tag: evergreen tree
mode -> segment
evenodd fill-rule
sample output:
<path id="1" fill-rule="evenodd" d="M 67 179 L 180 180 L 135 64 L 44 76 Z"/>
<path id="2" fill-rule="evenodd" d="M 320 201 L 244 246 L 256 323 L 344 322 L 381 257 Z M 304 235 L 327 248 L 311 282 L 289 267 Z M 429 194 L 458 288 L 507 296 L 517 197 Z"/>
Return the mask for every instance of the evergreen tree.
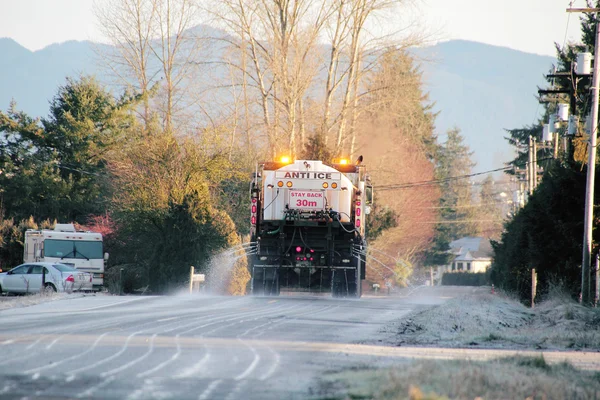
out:
<path id="1" fill-rule="evenodd" d="M 567 165 L 554 164 L 550 169 L 529 201 L 506 226 L 500 242 L 492 242 L 495 252 L 495 256 L 492 268 L 492 282 L 499 287 L 517 293 L 524 300 L 530 299 L 531 289 L 531 269 L 535 268 L 538 275 L 538 293 L 542 294 L 553 284 L 562 284 L 575 298 L 580 291 L 581 275 L 581 241 L 583 230 L 583 212 L 585 197 L 580 195 L 585 192 L 586 171 L 574 169 Z M 600 190 L 600 185 L 597 181 L 596 190 Z"/>
<path id="2" fill-rule="evenodd" d="M 14 102 L 6 113 L 0 111 L 0 133 L 4 138 L 4 145 L 0 149 L 0 182 L 2 201 L 6 217 L 20 219 L 32 216 L 37 220 L 50 219 L 83 223 L 90 214 L 101 213 L 104 209 L 103 197 L 107 194 L 105 167 L 107 153 L 122 145 L 133 119 L 128 114 L 130 99 L 116 100 L 90 77 L 83 77 L 78 80 L 68 78 L 65 86 L 60 87 L 52 101 L 49 116 L 40 120 L 32 118 L 17 110 Z"/>
<path id="3" fill-rule="evenodd" d="M 471 206 L 473 194 L 468 179 L 460 178 L 470 174 L 475 164 L 471 159 L 472 153 L 464 142 L 464 138 L 460 133 L 459 129 L 455 128 L 447 132 L 447 141 L 438 147 L 436 158 L 436 179 L 440 181 L 441 196 L 439 201 L 440 211 L 438 218 L 442 221 L 436 225 L 434 240 L 430 249 L 425 252 L 425 265 L 442 265 L 447 263 L 449 256 L 447 252 L 451 241 L 467 236 L 475 236 L 479 232 L 475 220 L 475 214 Z"/>
<path id="4" fill-rule="evenodd" d="M 529 297 L 531 289 L 531 269 L 535 268 L 538 275 L 538 284 L 542 293 L 552 283 L 562 283 L 575 298 L 580 291 L 581 277 L 581 256 L 585 191 L 585 176 L 588 136 L 580 130 L 573 140 L 574 158 L 566 157 L 562 160 L 545 160 L 545 172 L 541 183 L 529 197 L 527 205 L 516 214 L 513 220 L 507 223 L 501 240 L 494 244 L 495 256 L 492 271 L 492 281 L 498 286 L 515 291 L 524 299 Z M 591 82 L 589 78 L 579 78 L 573 81 L 571 71 L 578 52 L 594 51 L 597 13 L 588 13 L 582 17 L 582 44 L 556 45 L 558 62 L 557 72 L 565 72 L 565 76 L 547 79 L 554 89 L 569 89 L 573 84 L 577 88 L 576 113 L 583 122 L 591 107 L 591 93 L 588 89 Z M 533 125 L 509 131 L 509 142 L 514 145 L 527 143 L 529 136 L 541 139 L 542 120 Z M 523 169 L 527 160 L 526 149 L 519 148 L 519 156 L 511 163 Z M 555 103 L 544 104 L 545 110 L 543 121 L 547 120 L 549 114 L 555 112 Z M 589 7 L 600 7 L 600 1 L 587 1 Z M 597 242 L 593 240 L 593 253 L 597 251 Z M 544 155 L 541 150 L 538 154 L 538 160 L 543 159 Z M 565 95 L 562 99 L 566 104 L 570 101 Z M 598 227 L 598 219 L 593 224 Z"/>
<path id="5" fill-rule="evenodd" d="M 464 138 L 457 128 L 448 131 L 446 142 L 439 147 L 436 171 L 436 177 L 440 182 L 441 191 L 440 204 L 441 208 L 440 219 L 447 222 L 455 221 L 445 230 L 449 241 L 458 239 L 465 236 L 473 236 L 477 234 L 477 225 L 473 220 L 475 215 L 471 207 L 473 194 L 468 178 L 455 178 L 470 175 L 475 164 L 471 159 L 472 153 L 464 142 Z"/>

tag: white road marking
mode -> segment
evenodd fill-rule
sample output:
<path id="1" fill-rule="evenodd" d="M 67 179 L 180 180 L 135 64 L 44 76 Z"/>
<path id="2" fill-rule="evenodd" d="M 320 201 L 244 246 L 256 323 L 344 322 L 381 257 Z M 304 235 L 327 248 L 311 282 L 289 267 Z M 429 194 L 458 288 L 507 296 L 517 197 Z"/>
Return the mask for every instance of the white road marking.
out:
<path id="1" fill-rule="evenodd" d="M 149 348 L 146 353 L 139 357 L 117 368 L 104 372 L 99 376 L 104 377 L 109 376 L 122 371 L 132 366 L 145 359 L 153 352 L 154 348 L 154 341 L 157 335 L 158 334 L 154 334 L 150 340 L 150 344 Z"/>
<path id="2" fill-rule="evenodd" d="M 157 320 L 157 322 L 164 322 L 174 320 L 179 318 L 183 318 L 181 317 L 169 317 L 171 318 L 166 318 Z"/>
<path id="3" fill-rule="evenodd" d="M 23 355 L 21 354 L 15 357 L 7 358 L 1 360 L 0 362 L 0 366 L 2 365 L 9 364 L 14 361 L 21 361 L 30 359 L 39 356 L 39 353 L 33 352 L 31 352 L 31 353 L 27 355 Z M 42 338 L 41 337 L 36 340 L 26 347 L 27 350 L 29 350 L 35 346 L 36 344 L 40 342 Z"/>
<path id="4" fill-rule="evenodd" d="M 112 382 L 115 378 L 116 377 L 112 376 L 97 385 L 91 387 L 87 390 L 81 393 L 76 396 L 78 398 L 84 398 L 89 397 L 97 390 L 107 385 Z"/>
<path id="5" fill-rule="evenodd" d="M 243 379 L 250 375 L 254 370 L 260 361 L 260 359 L 261 359 L 259 354 L 253 346 L 249 345 L 242 340 L 243 339 L 237 339 L 241 342 L 248 346 L 251 351 L 253 352 L 254 356 L 254 358 L 250 365 L 246 368 L 246 370 L 239 375 L 234 378 L 234 380 L 238 381 Z"/>
<path id="6" fill-rule="evenodd" d="M 245 386 L 247 381 L 239 381 L 229 394 L 225 399 L 226 400 L 234 400 L 237 396 L 242 390 L 243 386 Z"/>
<path id="7" fill-rule="evenodd" d="M 209 397 L 216 388 L 222 381 L 223 380 L 216 380 L 212 382 L 211 382 L 204 392 L 201 393 L 198 399 L 200 400 L 204 400 L 209 399 Z"/>
<path id="8" fill-rule="evenodd" d="M 5 384 L 3 388 L 0 390 L 0 394 L 8 393 L 9 390 L 11 390 L 11 388 L 15 386 L 15 384 L 10 382 L 6 384 Z"/>
<path id="9" fill-rule="evenodd" d="M 176 351 L 174 355 L 169 359 L 159 364 L 153 368 L 142 373 L 140 373 L 135 377 L 140 378 L 141 378 L 149 375 L 153 373 L 158 371 L 177 359 L 178 359 L 181 354 L 181 347 L 179 341 L 179 335 L 175 336 L 176 347 Z"/>
<path id="10" fill-rule="evenodd" d="M 232 313 L 221 317 L 217 317 L 213 319 L 209 319 L 208 321 L 214 321 L 207 324 L 201 325 L 178 333 L 182 335 L 199 329 L 222 322 L 237 321 L 227 325 L 221 325 L 214 329 L 206 332 L 201 333 L 203 337 L 207 334 L 221 329 L 227 327 L 244 322 L 246 318 L 252 317 L 268 315 L 274 312 L 290 311 L 292 309 L 299 307 L 299 305 L 285 307 L 281 305 L 276 308 L 268 309 L 262 309 L 249 313 L 241 314 L 238 312 Z M 234 316 L 228 319 L 229 316 Z"/>
<path id="11" fill-rule="evenodd" d="M 46 350 L 50 350 L 64 335 L 62 335 L 53 340 L 50 344 L 45 347 Z"/>
<path id="12" fill-rule="evenodd" d="M 42 339 L 41 337 L 39 338 L 35 341 L 30 344 L 30 345 L 26 347 L 26 350 L 29 350 L 36 346 L 41 340 Z"/>
<path id="13" fill-rule="evenodd" d="M 94 350 L 97 345 L 107 333 L 103 333 L 105 334 L 100 335 L 90 347 L 83 352 L 74 355 L 70 357 L 59 360 L 43 366 L 34 368 L 23 372 L 25 374 L 33 373 L 34 372 L 38 372 L 46 369 L 55 367 L 64 363 L 84 356 Z"/>
<path id="14" fill-rule="evenodd" d="M 270 369 L 258 379 L 262 381 L 266 380 L 272 376 L 279 367 L 280 365 L 280 360 L 281 358 L 279 353 L 275 351 L 270 347 L 267 347 L 269 351 L 271 351 L 274 355 L 274 361 L 272 364 Z"/>
<path id="15" fill-rule="evenodd" d="M 143 331 L 138 331 L 128 336 L 124 344 L 120 350 L 116 353 L 110 356 L 100 360 L 96 362 L 74 370 L 68 371 L 67 374 L 74 375 L 80 372 L 88 370 L 96 367 L 114 359 L 118 357 L 124 353 L 127 349 L 129 343 L 132 338 Z"/>
<path id="16" fill-rule="evenodd" d="M 183 372 L 174 378 L 179 379 L 190 377 L 203 370 L 204 365 L 208 362 L 211 357 L 210 351 L 207 345 L 204 345 L 205 353 L 201 360 L 197 363 L 183 371 Z"/>
<path id="17" fill-rule="evenodd" d="M 118 305 L 135 302 L 135 301 L 148 300 L 153 298 L 151 297 L 139 297 L 131 299 L 125 300 L 118 302 L 107 304 L 99 306 L 82 309 L 70 310 L 60 311 L 56 311 L 44 312 L 47 313 L 65 313 L 82 312 L 93 311 Z"/>

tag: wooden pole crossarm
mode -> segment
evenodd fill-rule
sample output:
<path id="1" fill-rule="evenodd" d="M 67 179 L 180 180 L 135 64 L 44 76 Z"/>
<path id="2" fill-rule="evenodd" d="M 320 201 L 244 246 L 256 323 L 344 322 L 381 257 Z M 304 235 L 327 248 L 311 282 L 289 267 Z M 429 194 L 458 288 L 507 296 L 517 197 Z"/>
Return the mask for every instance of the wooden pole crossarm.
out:
<path id="1" fill-rule="evenodd" d="M 562 78 L 569 77 L 572 75 L 578 77 L 592 77 L 592 74 L 578 74 L 574 72 L 573 73 L 567 72 L 557 72 L 559 73 L 547 74 L 546 77 L 549 78 Z"/>
<path id="2" fill-rule="evenodd" d="M 540 89 L 539 91 L 538 89 L 538 94 L 568 94 L 572 92 L 569 90 L 551 89 L 547 90 L 543 89 L 545 90 Z"/>

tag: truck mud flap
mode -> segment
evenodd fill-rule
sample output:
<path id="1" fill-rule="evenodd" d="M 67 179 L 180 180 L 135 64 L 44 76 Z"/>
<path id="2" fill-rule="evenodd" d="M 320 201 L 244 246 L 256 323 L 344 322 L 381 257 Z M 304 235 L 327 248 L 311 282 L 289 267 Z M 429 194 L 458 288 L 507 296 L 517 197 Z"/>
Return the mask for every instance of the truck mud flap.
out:
<path id="1" fill-rule="evenodd" d="M 278 268 L 275 266 L 253 266 L 252 277 L 251 291 L 253 295 L 262 296 L 278 296 L 280 291 L 279 286 L 279 279 Z"/>
<path id="2" fill-rule="evenodd" d="M 357 268 L 334 268 L 333 271 L 331 293 L 333 297 L 360 297 L 360 280 L 357 274 Z"/>
<path id="3" fill-rule="evenodd" d="M 281 290 L 289 292 L 304 292 L 317 294 L 330 293 L 331 288 L 332 268 L 323 266 L 315 267 L 290 267 L 282 266 L 279 271 L 279 281 Z"/>

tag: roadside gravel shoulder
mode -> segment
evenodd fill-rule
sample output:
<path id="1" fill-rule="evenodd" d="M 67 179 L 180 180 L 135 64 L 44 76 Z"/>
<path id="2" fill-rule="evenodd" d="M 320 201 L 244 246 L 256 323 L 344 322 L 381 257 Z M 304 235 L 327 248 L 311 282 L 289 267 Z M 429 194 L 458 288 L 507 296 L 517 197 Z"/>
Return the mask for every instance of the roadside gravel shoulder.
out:
<path id="1" fill-rule="evenodd" d="M 417 311 L 402 319 L 384 328 L 385 337 L 383 344 L 396 346 L 409 345 L 472 348 L 499 348 L 545 350 L 573 350 L 600 351 L 600 310 L 584 307 L 565 296 L 556 295 L 532 309 L 503 294 L 493 294 L 488 291 L 478 291 L 467 295 L 454 298 L 440 305 Z"/>
<path id="2" fill-rule="evenodd" d="M 0 295 L 0 311 L 10 309 L 26 307 L 49 302 L 80 297 L 93 296 L 98 294 L 74 293 L 45 293 L 43 294 L 19 295 Z"/>

